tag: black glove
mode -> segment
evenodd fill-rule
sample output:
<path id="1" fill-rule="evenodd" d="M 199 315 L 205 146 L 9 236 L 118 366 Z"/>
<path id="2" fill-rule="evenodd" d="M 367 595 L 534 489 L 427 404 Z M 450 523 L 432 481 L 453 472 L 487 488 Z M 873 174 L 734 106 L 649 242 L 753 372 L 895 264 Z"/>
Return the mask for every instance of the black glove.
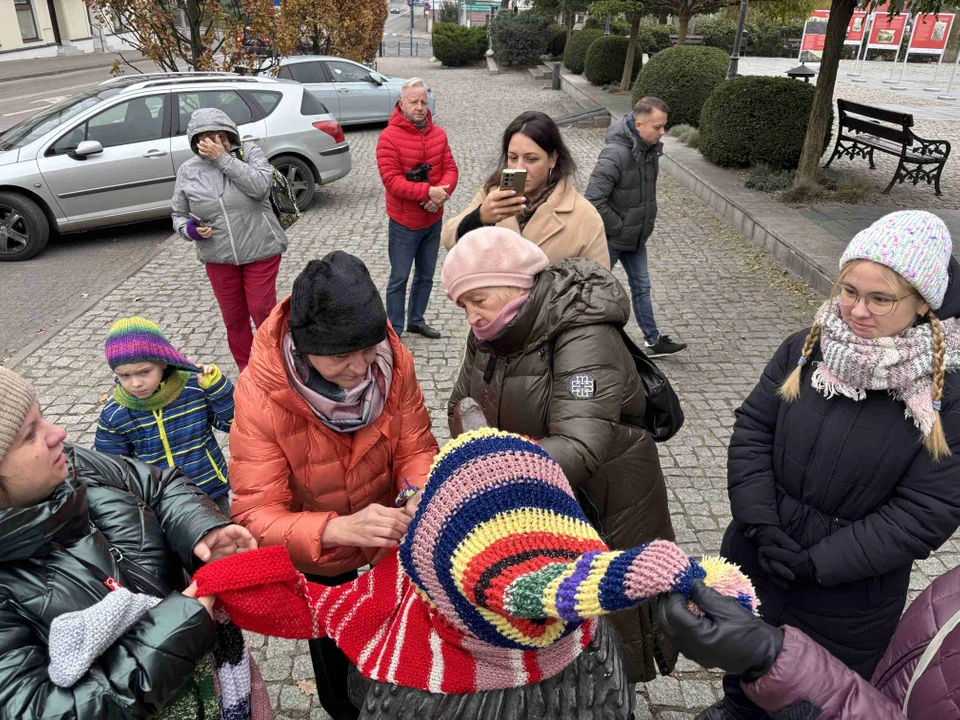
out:
<path id="1" fill-rule="evenodd" d="M 743 680 L 749 682 L 761 678 L 775 662 L 783 643 L 783 631 L 767 623 L 755 616 L 734 598 L 721 595 L 698 580 L 693 585 L 690 598 L 706 615 L 700 618 L 688 610 L 686 596 L 674 592 L 664 602 L 658 603 L 658 621 L 660 628 L 677 650 L 690 659 L 706 668 L 720 668 L 727 672 L 740 675 Z"/>
<path id="2" fill-rule="evenodd" d="M 788 582 L 792 582 L 798 579 L 811 580 L 817 582 L 816 568 L 807 550 L 791 551 L 780 547 L 770 546 L 760 547 L 758 554 L 759 562 L 764 571 L 775 578 L 779 577 Z"/>
<path id="3" fill-rule="evenodd" d="M 768 546 L 774 546 L 795 552 L 799 552 L 802 548 L 787 535 L 780 527 L 769 524 L 764 524 L 760 525 L 748 525 L 744 532 L 745 536 L 757 545 L 761 547 Z"/>

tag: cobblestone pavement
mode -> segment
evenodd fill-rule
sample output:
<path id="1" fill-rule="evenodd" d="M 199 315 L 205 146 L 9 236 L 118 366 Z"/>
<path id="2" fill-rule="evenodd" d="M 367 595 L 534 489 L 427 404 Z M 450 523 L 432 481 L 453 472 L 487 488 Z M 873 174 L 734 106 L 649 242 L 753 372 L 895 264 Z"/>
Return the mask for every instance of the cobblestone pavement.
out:
<path id="1" fill-rule="evenodd" d="M 716 553 L 729 516 L 725 485 L 725 453 L 734 410 L 756 381 L 766 361 L 787 334 L 808 324 L 816 301 L 694 197 L 667 176 L 660 177 L 660 214 L 650 250 L 657 316 L 663 330 L 691 344 L 685 355 L 663 363 L 684 402 L 688 426 L 660 450 L 679 542 L 691 554 Z M 152 261 L 16 368 L 35 383 L 48 418 L 65 426 L 73 443 L 91 444 L 100 406 L 113 381 L 103 358 L 103 337 L 115 318 L 138 313 L 156 320 L 179 348 L 196 361 L 220 363 L 228 375 L 236 375 L 208 281 L 188 242 L 172 242 Z M 446 128 L 463 173 L 449 211 L 456 212 L 467 203 L 494 161 L 499 131 L 520 111 L 534 107 L 555 115 L 562 112 L 561 96 L 539 88 L 526 72 L 491 76 L 479 69 L 442 70 L 422 60 L 383 58 L 379 63 L 383 72 L 426 77 L 438 96 L 438 122 Z M 383 192 L 373 159 L 378 128 L 348 131 L 355 165 L 350 177 L 320 190 L 317 203 L 292 230 L 290 248 L 280 269 L 280 292 L 287 293 L 304 262 L 340 247 L 365 259 L 378 286 L 384 288 L 388 272 Z M 460 358 L 466 326 L 461 312 L 444 298 L 437 283 L 426 319 L 445 333 L 439 342 L 411 336 L 408 340 L 434 421 L 438 440 L 445 441 L 444 407 Z M 317 704 L 306 643 L 250 636 L 279 718 L 321 720 L 327 717 Z M 641 686 L 638 718 L 688 719 L 718 696 L 718 676 L 683 660 L 675 675 Z M 579 161 L 581 188 L 603 143 L 602 130 L 567 130 L 564 135 Z M 911 589 L 918 590 L 960 558 L 954 541 L 918 567 Z"/>

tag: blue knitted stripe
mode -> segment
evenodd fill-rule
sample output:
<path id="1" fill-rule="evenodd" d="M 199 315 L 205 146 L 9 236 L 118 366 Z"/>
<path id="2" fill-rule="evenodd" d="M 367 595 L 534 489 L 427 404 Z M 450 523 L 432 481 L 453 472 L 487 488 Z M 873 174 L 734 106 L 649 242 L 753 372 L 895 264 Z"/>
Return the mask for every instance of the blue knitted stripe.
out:
<path id="1" fill-rule="evenodd" d="M 569 577 L 562 581 L 557 593 L 556 604 L 558 614 L 565 620 L 572 622 L 582 622 L 583 618 L 578 613 L 576 609 L 576 596 L 581 583 L 588 577 L 593 559 L 602 551 L 589 551 L 577 560 L 575 570 Z"/>
<path id="2" fill-rule="evenodd" d="M 693 557 L 689 557 L 690 565 L 675 576 L 672 592 L 680 592 L 689 598 L 694 580 L 699 579 L 703 580 L 706 576 L 706 572 Z"/>
<path id="3" fill-rule="evenodd" d="M 644 552 L 647 547 L 647 544 L 626 551 L 611 562 L 600 583 L 599 599 L 601 607 L 605 610 L 610 612 L 632 606 L 637 604 L 635 600 L 631 600 L 625 593 L 624 579 L 629 568 L 636 558 Z"/>

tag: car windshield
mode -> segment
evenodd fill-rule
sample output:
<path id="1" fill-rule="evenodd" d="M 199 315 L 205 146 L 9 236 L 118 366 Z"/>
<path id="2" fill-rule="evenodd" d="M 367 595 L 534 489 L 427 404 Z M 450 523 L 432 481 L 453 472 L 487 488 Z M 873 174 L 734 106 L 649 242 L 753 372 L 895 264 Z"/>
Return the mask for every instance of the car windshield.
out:
<path id="1" fill-rule="evenodd" d="M 85 92 L 71 96 L 34 114 L 6 131 L 0 137 L 0 152 L 22 147 L 41 137 L 48 132 L 61 126 L 76 116 L 119 92 L 120 88 L 111 88 L 106 90 Z"/>

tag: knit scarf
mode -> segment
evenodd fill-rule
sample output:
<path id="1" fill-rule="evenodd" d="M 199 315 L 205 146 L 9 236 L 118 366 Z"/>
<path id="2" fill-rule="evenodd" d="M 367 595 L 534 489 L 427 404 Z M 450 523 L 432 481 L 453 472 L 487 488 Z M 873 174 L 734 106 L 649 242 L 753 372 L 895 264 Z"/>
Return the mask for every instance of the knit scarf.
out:
<path id="1" fill-rule="evenodd" d="M 338 432 L 349 433 L 355 432 L 375 422 L 382 413 L 391 387 L 393 370 L 393 353 L 389 338 L 385 339 L 377 348 L 376 358 L 369 368 L 363 381 L 357 386 L 348 390 L 332 384 L 329 390 L 318 392 L 316 383 L 308 383 L 312 367 L 306 359 L 295 350 L 291 332 L 287 332 L 283 342 L 283 357 L 288 378 L 294 390 L 300 395 L 323 424 Z"/>
<path id="2" fill-rule="evenodd" d="M 526 208 L 517 214 L 517 221 L 521 232 L 525 226 L 532 218 L 536 212 L 547 200 L 553 193 L 560 181 L 558 180 L 547 185 L 537 198 L 531 201 L 528 196 Z"/>
<path id="3" fill-rule="evenodd" d="M 824 361 L 818 364 L 812 378 L 812 385 L 828 399 L 838 394 L 856 401 L 865 399 L 867 390 L 885 390 L 906 405 L 905 414 L 925 436 L 931 432 L 934 420 L 934 405 L 932 397 L 933 347 L 931 326 L 927 323 L 915 325 L 892 337 L 869 339 L 858 337 L 841 317 L 839 303 L 835 300 L 822 305 L 814 320 L 821 327 L 820 343 Z M 951 372 L 960 368 L 960 324 L 955 318 L 942 321 L 946 347 L 945 360 L 946 371 Z"/>
<path id="4" fill-rule="evenodd" d="M 155 393 L 147 398 L 141 399 L 128 392 L 118 382 L 114 391 L 114 399 L 122 406 L 131 410 L 144 411 L 155 411 L 165 407 L 177 398 L 185 387 L 190 377 L 190 373 L 180 370 L 176 370 L 163 380 Z"/>
<path id="5" fill-rule="evenodd" d="M 530 295 L 528 291 L 521 296 L 506 303 L 495 318 L 488 324 L 482 327 L 476 327 L 472 329 L 476 338 L 482 342 L 490 339 L 496 336 L 505 329 L 508 324 L 516 317 L 524 303 Z"/>

